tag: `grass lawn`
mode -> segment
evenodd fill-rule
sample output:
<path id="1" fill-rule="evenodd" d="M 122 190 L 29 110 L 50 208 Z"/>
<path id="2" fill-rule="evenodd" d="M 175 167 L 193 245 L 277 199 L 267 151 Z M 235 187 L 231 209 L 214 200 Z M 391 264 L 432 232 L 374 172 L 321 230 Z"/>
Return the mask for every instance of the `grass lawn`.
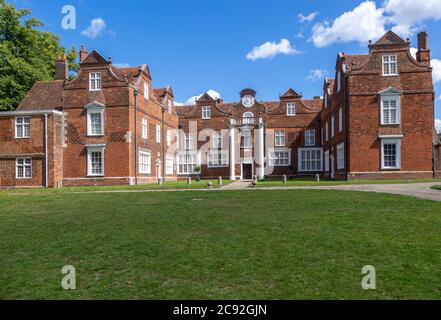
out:
<path id="1" fill-rule="evenodd" d="M 111 193 L 93 194 L 45 193 L 22 196 L 0 195 L 0 299 L 309 299 L 397 299 L 441 299 L 441 203 L 394 195 L 341 191 L 285 190 L 278 191 L 246 190 L 233 192 L 207 192 L 193 191 L 157 193 Z M 61 268 L 66 265 L 75 265 L 77 274 L 77 291 L 61 290 Z M 377 290 L 366 291 L 361 289 L 361 268 L 366 265 L 375 265 L 377 273 Z"/>
<path id="2" fill-rule="evenodd" d="M 6 194 L 27 193 L 69 193 L 73 192 L 96 191 L 104 191 L 147 190 L 161 190 L 184 189 L 207 189 L 207 183 L 211 181 L 214 188 L 218 188 L 218 180 L 216 179 L 200 180 L 199 182 L 193 179 L 191 185 L 188 185 L 186 180 L 183 180 L 167 182 L 161 185 L 155 184 L 132 186 L 127 185 L 107 186 L 97 186 L 75 187 L 67 187 L 59 189 L 31 188 L 6 189 L 0 190 L 0 196 Z M 224 179 L 223 181 L 223 185 L 228 185 L 232 181 Z"/>
<path id="3" fill-rule="evenodd" d="M 435 185 L 437 186 L 433 186 L 432 189 L 441 190 L 441 185 Z"/>
<path id="4" fill-rule="evenodd" d="M 344 181 L 337 181 L 333 180 L 323 179 L 317 183 L 313 177 L 304 177 L 302 178 L 297 178 L 290 180 L 288 180 L 286 184 L 282 182 L 282 178 L 278 179 L 270 179 L 262 180 L 258 181 L 258 185 L 255 187 L 261 187 L 300 186 L 326 186 L 343 185 L 366 184 L 401 184 L 412 183 L 441 182 L 441 179 L 425 179 L 403 180 L 366 180 Z"/>

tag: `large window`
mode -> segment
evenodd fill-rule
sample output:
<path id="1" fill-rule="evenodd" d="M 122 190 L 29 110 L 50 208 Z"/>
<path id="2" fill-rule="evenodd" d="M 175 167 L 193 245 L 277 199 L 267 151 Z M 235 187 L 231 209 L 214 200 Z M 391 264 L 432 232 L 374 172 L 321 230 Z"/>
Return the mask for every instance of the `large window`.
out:
<path id="1" fill-rule="evenodd" d="M 17 117 L 16 120 L 16 124 L 15 137 L 18 138 L 30 138 L 30 117 Z"/>
<path id="2" fill-rule="evenodd" d="M 337 145 L 337 169 L 344 169 L 345 167 L 345 150 L 344 143 L 340 143 L 342 144 Z"/>
<path id="3" fill-rule="evenodd" d="M 156 125 L 156 141 L 157 143 L 161 143 L 161 127 L 160 125 Z"/>
<path id="4" fill-rule="evenodd" d="M 142 138 L 144 139 L 148 139 L 148 122 L 147 118 L 143 118 L 142 121 Z"/>
<path id="5" fill-rule="evenodd" d="M 305 146 L 315 146 L 315 130 L 306 130 L 305 133 Z"/>
<path id="6" fill-rule="evenodd" d="M 295 103 L 288 103 L 287 106 L 287 115 L 290 116 L 295 116 L 296 114 L 296 107 Z"/>
<path id="7" fill-rule="evenodd" d="M 196 167 L 198 164 L 198 157 L 197 153 L 182 153 L 178 155 L 178 164 L 179 174 L 191 174 L 196 173 L 195 171 Z"/>
<path id="8" fill-rule="evenodd" d="M 202 108 L 202 119 L 211 119 L 211 107 L 207 106 L 203 107 Z"/>
<path id="9" fill-rule="evenodd" d="M 281 147 L 285 146 L 285 131 L 275 131 L 275 146 L 277 147 Z"/>
<path id="10" fill-rule="evenodd" d="M 228 153 L 226 152 L 212 151 L 208 154 L 208 167 L 213 168 L 220 167 L 224 167 L 228 166 Z"/>
<path id="11" fill-rule="evenodd" d="M 381 150 L 382 158 L 382 169 L 400 169 L 401 165 L 401 140 L 394 138 L 386 138 L 382 140 Z"/>
<path id="12" fill-rule="evenodd" d="M 400 100 L 398 96 L 391 97 L 386 96 L 382 96 L 384 97 L 381 97 L 381 124 L 387 125 L 388 124 L 399 124 L 400 122 Z"/>
<path id="13" fill-rule="evenodd" d="M 213 149 L 222 149 L 223 141 L 222 137 L 222 133 L 218 132 L 215 132 L 213 135 Z"/>
<path id="14" fill-rule="evenodd" d="M 88 136 L 100 136 L 104 135 L 104 107 L 98 106 L 90 106 L 87 110 L 87 132 Z"/>
<path id="15" fill-rule="evenodd" d="M 87 172 L 88 176 L 104 176 L 104 146 L 88 146 L 87 149 L 87 159 L 88 163 Z"/>
<path id="16" fill-rule="evenodd" d="M 291 154 L 290 150 L 274 150 L 269 153 L 270 162 L 270 166 L 276 166 L 274 167 L 281 166 L 290 166 L 291 164 Z"/>
<path id="17" fill-rule="evenodd" d="M 151 154 L 148 152 L 139 151 L 139 173 L 144 174 L 150 174 L 151 172 Z"/>
<path id="18" fill-rule="evenodd" d="M 251 130 L 242 130 L 242 148 L 252 148 L 252 139 Z"/>
<path id="19" fill-rule="evenodd" d="M 173 175 L 174 169 L 174 161 L 173 156 L 167 156 L 166 159 L 166 175 Z"/>
<path id="20" fill-rule="evenodd" d="M 302 148 L 300 149 L 299 150 L 299 156 L 298 158 L 299 164 L 298 163 L 299 171 L 304 172 L 315 172 L 322 171 L 322 149 L 320 148 Z"/>
<path id="21" fill-rule="evenodd" d="M 144 82 L 144 99 L 147 100 L 149 99 L 149 84 L 146 82 Z"/>
<path id="22" fill-rule="evenodd" d="M 102 86 L 101 72 L 93 72 L 89 74 L 89 90 L 92 91 L 97 91 L 101 90 Z"/>
<path id="23" fill-rule="evenodd" d="M 384 76 L 394 76 L 398 75 L 397 59 L 397 55 L 385 55 L 382 57 L 383 75 Z"/>
<path id="24" fill-rule="evenodd" d="M 32 159 L 30 158 L 17 158 L 16 161 L 16 178 L 19 179 L 31 179 L 32 177 Z"/>

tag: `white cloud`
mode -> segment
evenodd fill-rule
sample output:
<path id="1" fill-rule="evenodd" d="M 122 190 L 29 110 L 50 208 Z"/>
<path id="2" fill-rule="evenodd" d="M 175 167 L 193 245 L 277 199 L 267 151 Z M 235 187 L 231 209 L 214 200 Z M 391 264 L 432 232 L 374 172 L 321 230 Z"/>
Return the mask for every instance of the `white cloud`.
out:
<path id="1" fill-rule="evenodd" d="M 198 100 L 204 93 L 201 94 L 196 96 L 193 96 L 191 97 L 184 103 L 175 102 L 175 105 L 179 106 L 186 105 L 194 105 L 196 104 L 196 100 Z M 207 93 L 214 99 L 217 100 L 217 99 L 221 99 L 221 94 L 216 91 L 211 89 L 206 92 Z"/>
<path id="2" fill-rule="evenodd" d="M 102 34 L 106 28 L 106 24 L 104 20 L 101 18 L 97 18 L 92 20 L 90 25 L 87 29 L 82 31 L 81 34 L 92 39 L 94 39 L 102 35 Z"/>
<path id="3" fill-rule="evenodd" d="M 385 32 L 385 28 L 386 20 L 383 8 L 377 8 L 376 3 L 372 1 L 365 1 L 351 11 L 347 12 L 335 19 L 332 23 L 326 22 L 315 24 L 312 30 L 312 35 L 311 39 L 316 47 L 325 47 L 336 42 L 346 42 L 357 41 L 362 43 L 366 43 L 370 40 L 380 38 Z"/>
<path id="4" fill-rule="evenodd" d="M 317 81 L 323 79 L 327 74 L 328 76 L 328 71 L 326 70 L 318 69 L 315 69 L 311 70 L 309 75 L 304 79 L 312 81 Z"/>
<path id="5" fill-rule="evenodd" d="M 248 60 L 254 61 L 259 59 L 263 59 L 272 58 L 279 54 L 288 55 L 298 54 L 299 53 L 296 49 L 292 47 L 290 41 L 286 39 L 281 39 L 279 43 L 272 42 L 268 42 L 258 47 L 254 47 L 252 51 L 246 55 Z"/>
<path id="6" fill-rule="evenodd" d="M 437 59 L 432 59 L 431 61 L 431 65 L 433 69 L 433 80 L 435 83 L 441 81 L 441 60 Z"/>
<path id="7" fill-rule="evenodd" d="M 435 119 L 435 127 L 438 133 L 441 133 L 441 120 L 439 119 Z"/>
<path id="8" fill-rule="evenodd" d="M 426 20 L 437 20 L 441 19 L 441 0 L 426 0 L 422 1 L 408 0 L 385 0 L 384 7 L 386 13 L 390 14 L 389 21 L 394 24 L 393 30 L 403 36 L 410 36 L 415 30 L 415 26 L 416 26 Z"/>
<path id="9" fill-rule="evenodd" d="M 308 15 L 306 15 L 306 16 L 301 13 L 298 15 L 298 18 L 301 23 L 308 22 L 312 22 L 316 17 L 319 13 L 320 12 L 313 12 Z"/>
<path id="10" fill-rule="evenodd" d="M 418 51 L 418 49 L 416 48 L 411 47 L 410 50 L 411 55 L 416 61 L 416 54 Z"/>
<path id="11" fill-rule="evenodd" d="M 130 67 L 130 64 L 126 63 L 113 63 L 113 67 L 114 66 L 117 68 L 126 68 Z"/>

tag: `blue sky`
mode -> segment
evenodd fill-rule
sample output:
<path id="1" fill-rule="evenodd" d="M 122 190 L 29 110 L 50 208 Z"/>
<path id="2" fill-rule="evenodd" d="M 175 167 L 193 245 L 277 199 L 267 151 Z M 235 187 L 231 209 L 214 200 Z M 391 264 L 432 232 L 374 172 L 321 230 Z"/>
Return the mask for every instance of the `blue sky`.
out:
<path id="1" fill-rule="evenodd" d="M 259 100 L 274 100 L 291 86 L 308 98 L 322 93 L 323 76 L 332 76 L 337 53 L 366 53 L 368 39 L 375 40 L 383 31 L 391 28 L 404 37 L 409 37 L 416 47 L 416 33 L 423 29 L 429 32 L 432 57 L 436 66 L 436 81 L 437 97 L 436 117 L 441 120 L 441 40 L 441 0 L 414 1 L 410 0 L 356 1 L 342 0 L 335 2 L 320 0 L 303 1 L 295 0 L 262 1 L 248 0 L 224 0 L 220 1 L 194 0 L 145 1 L 63 0 L 9 0 L 18 6 L 31 8 L 34 15 L 46 23 L 43 29 L 59 34 L 65 47 L 85 45 L 88 50 L 96 49 L 107 57 L 112 57 L 114 63 L 133 65 L 145 63 L 149 64 L 156 87 L 172 84 L 177 101 L 181 102 L 210 89 L 219 92 L 226 101 L 237 101 L 239 91 L 245 87 L 252 87 L 257 91 Z M 76 8 L 76 30 L 66 30 L 62 28 L 62 7 L 70 4 Z"/>

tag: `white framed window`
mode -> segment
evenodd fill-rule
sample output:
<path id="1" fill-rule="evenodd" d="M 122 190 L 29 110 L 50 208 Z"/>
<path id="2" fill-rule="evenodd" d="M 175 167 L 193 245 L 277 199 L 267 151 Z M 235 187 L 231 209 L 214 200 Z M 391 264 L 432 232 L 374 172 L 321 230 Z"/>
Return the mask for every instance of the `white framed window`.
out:
<path id="1" fill-rule="evenodd" d="M 96 106 L 92 106 L 87 109 L 87 135 L 90 136 L 100 136 L 104 135 L 104 107 Z"/>
<path id="2" fill-rule="evenodd" d="M 334 116 L 332 116 L 331 121 L 331 138 L 335 136 L 335 120 Z"/>
<path id="3" fill-rule="evenodd" d="M 16 179 L 32 179 L 32 159 L 30 158 L 17 158 L 16 161 Z"/>
<path id="4" fill-rule="evenodd" d="M 91 72 L 89 75 L 89 91 L 100 91 L 102 88 L 102 83 L 101 72 Z"/>
<path id="5" fill-rule="evenodd" d="M 95 176 L 104 176 L 104 153 L 105 147 L 102 145 L 93 145 L 91 146 L 87 146 L 87 175 L 92 177 Z"/>
<path id="6" fill-rule="evenodd" d="M 173 105 L 173 101 L 172 100 L 168 100 L 168 113 L 171 114 L 172 112 Z"/>
<path id="7" fill-rule="evenodd" d="M 149 84 L 146 82 L 144 82 L 144 86 L 143 91 L 144 98 L 145 100 L 149 100 Z"/>
<path id="8" fill-rule="evenodd" d="M 148 122 L 147 118 L 143 118 L 142 121 L 142 138 L 147 140 L 148 138 Z"/>
<path id="9" fill-rule="evenodd" d="M 315 146 L 316 142 L 315 141 L 315 130 L 310 129 L 305 131 L 305 146 Z"/>
<path id="10" fill-rule="evenodd" d="M 341 107 L 339 110 L 338 120 L 338 124 L 339 128 L 338 127 L 339 132 L 342 132 L 343 128 L 343 110 Z"/>
<path id="11" fill-rule="evenodd" d="M 400 100 L 399 96 L 382 96 L 381 99 L 381 124 L 385 125 L 392 124 L 400 124 Z"/>
<path id="12" fill-rule="evenodd" d="M 284 147 L 285 145 L 285 131 L 275 131 L 275 146 L 278 147 Z"/>
<path id="13" fill-rule="evenodd" d="M 401 139 L 395 138 L 383 138 L 381 141 L 381 165 L 382 169 L 401 169 Z"/>
<path id="14" fill-rule="evenodd" d="M 341 71 L 338 71 L 337 74 L 337 91 L 338 93 L 341 89 Z"/>
<path id="15" fill-rule="evenodd" d="M 287 106 L 287 116 L 295 116 L 296 114 L 296 107 L 295 103 L 288 103 Z"/>
<path id="16" fill-rule="evenodd" d="M 397 59 L 397 55 L 383 55 L 382 58 L 382 62 L 383 76 L 394 76 L 398 75 Z"/>
<path id="17" fill-rule="evenodd" d="M 337 145 L 337 169 L 344 169 L 345 167 L 345 147 L 344 143 L 339 143 L 341 144 Z"/>
<path id="18" fill-rule="evenodd" d="M 151 174 L 151 154 L 148 152 L 143 151 L 139 151 L 139 173 L 142 174 Z"/>
<path id="19" fill-rule="evenodd" d="M 167 145 L 169 148 L 172 144 L 172 132 L 169 130 L 167 130 Z"/>
<path id="20" fill-rule="evenodd" d="M 203 107 L 202 108 L 202 119 L 211 119 L 211 107 L 207 106 Z"/>
<path id="21" fill-rule="evenodd" d="M 182 153 L 178 154 L 178 173 L 181 174 L 192 174 L 196 173 L 195 169 L 198 164 L 198 154 L 195 152 L 187 153 Z"/>
<path id="22" fill-rule="evenodd" d="M 161 143 L 161 127 L 160 125 L 156 125 L 156 141 L 157 143 Z"/>
<path id="23" fill-rule="evenodd" d="M 223 140 L 222 133 L 220 132 L 215 132 L 213 135 L 213 149 L 222 149 L 223 144 Z"/>
<path id="24" fill-rule="evenodd" d="M 30 117 L 16 117 L 15 122 L 15 138 L 20 138 L 18 139 L 26 138 L 30 138 Z"/>
<path id="25" fill-rule="evenodd" d="M 322 148 L 299 148 L 298 155 L 298 168 L 300 172 L 317 172 L 322 171 Z"/>
<path id="26" fill-rule="evenodd" d="M 195 139 L 193 135 L 192 134 L 188 134 L 190 135 L 185 136 L 185 149 L 188 150 L 194 150 L 195 148 Z"/>
<path id="27" fill-rule="evenodd" d="M 254 114 L 251 112 L 247 112 L 243 114 L 243 124 L 254 124 Z"/>
<path id="28" fill-rule="evenodd" d="M 166 159 L 166 175 L 173 175 L 174 171 L 174 157 L 172 156 L 167 156 Z"/>
<path id="29" fill-rule="evenodd" d="M 224 167 L 228 166 L 229 161 L 228 156 L 228 152 L 210 151 L 208 155 L 208 167 L 211 168 L 215 168 Z"/>
<path id="30" fill-rule="evenodd" d="M 325 134 L 326 141 L 330 140 L 329 139 L 329 126 L 327 121 L 326 125 Z"/>
<path id="31" fill-rule="evenodd" d="M 242 130 L 241 134 L 242 136 L 242 148 L 252 148 L 252 139 L 251 130 Z"/>
<path id="32" fill-rule="evenodd" d="M 269 152 L 269 160 L 270 166 L 278 167 L 283 166 L 290 166 L 291 164 L 291 151 L 289 150 L 273 150 Z"/>
<path id="33" fill-rule="evenodd" d="M 329 172 L 330 167 L 329 154 L 329 150 L 324 153 L 324 162 L 325 172 Z"/>

